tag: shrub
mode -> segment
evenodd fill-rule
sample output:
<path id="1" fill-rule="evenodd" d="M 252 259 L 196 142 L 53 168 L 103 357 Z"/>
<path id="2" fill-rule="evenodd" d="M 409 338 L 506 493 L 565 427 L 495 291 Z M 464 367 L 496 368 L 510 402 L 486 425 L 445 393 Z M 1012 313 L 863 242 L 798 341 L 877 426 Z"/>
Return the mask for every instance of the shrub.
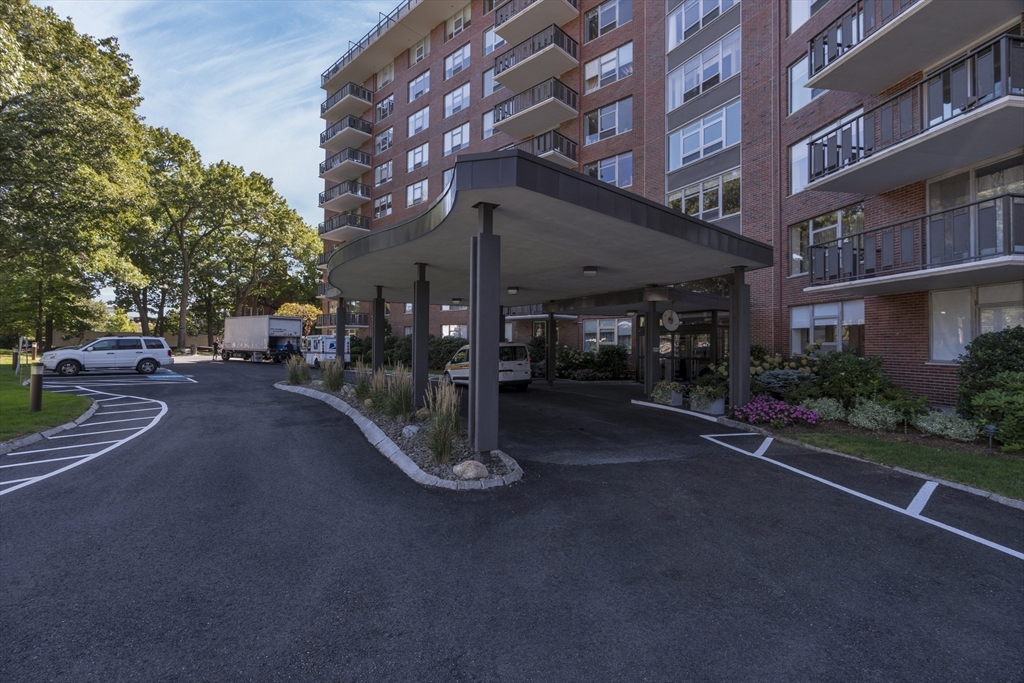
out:
<path id="1" fill-rule="evenodd" d="M 998 373 L 993 379 L 991 387 L 973 398 L 971 406 L 977 420 L 982 424 L 993 424 L 998 428 L 995 437 L 1002 445 L 1003 450 L 1010 453 L 1024 453 L 1024 371 Z"/>
<path id="2" fill-rule="evenodd" d="M 430 414 L 430 427 L 428 435 L 428 446 L 436 463 L 446 463 L 450 461 L 454 442 L 461 436 L 462 430 L 460 415 L 460 397 L 453 384 L 443 380 L 427 390 L 426 406 Z"/>
<path id="3" fill-rule="evenodd" d="M 301 357 L 293 356 L 287 360 L 286 365 L 288 376 L 288 384 L 297 385 L 303 382 L 301 366 L 305 365 L 304 361 Z M 306 375 L 308 380 L 308 365 L 306 368 Z"/>
<path id="4" fill-rule="evenodd" d="M 830 398 L 819 398 L 808 400 L 801 405 L 817 414 L 820 420 L 825 421 L 846 421 L 848 412 L 843 406 L 841 402 L 836 399 Z"/>
<path id="5" fill-rule="evenodd" d="M 900 412 L 893 408 L 873 400 L 862 398 L 857 398 L 853 410 L 848 414 L 847 422 L 853 426 L 874 431 L 884 430 L 893 431 L 904 419 Z"/>
<path id="6" fill-rule="evenodd" d="M 753 377 L 751 384 L 751 391 L 756 394 L 767 394 L 774 398 L 782 399 L 799 384 L 806 380 L 811 382 L 808 375 L 793 369 L 776 369 L 766 371 Z"/>
<path id="7" fill-rule="evenodd" d="M 958 358 L 959 367 L 957 372 L 958 380 L 957 393 L 958 399 L 957 408 L 964 417 L 974 417 L 976 409 L 973 404 L 973 399 L 992 387 L 994 378 L 1002 372 L 1024 372 L 1024 327 L 1018 326 L 999 331 L 981 334 L 966 346 L 966 353 Z"/>
<path id="8" fill-rule="evenodd" d="M 614 376 L 607 372 L 590 368 L 585 368 L 574 370 L 568 373 L 568 379 L 579 381 L 601 381 L 614 379 Z"/>
<path id="9" fill-rule="evenodd" d="M 603 345 L 599 349 L 596 355 L 595 364 L 595 369 L 600 372 L 608 376 L 607 379 L 620 379 L 628 376 L 628 361 L 629 353 L 625 348 L 615 345 Z"/>
<path id="10" fill-rule="evenodd" d="M 370 344 L 368 339 L 365 340 L 355 335 L 350 335 L 350 356 L 353 361 L 357 361 L 364 360 L 364 356 L 370 351 Z M 340 343 L 339 344 L 339 348 L 343 348 Z"/>
<path id="11" fill-rule="evenodd" d="M 412 362 L 412 336 L 403 336 L 395 338 L 391 354 L 391 361 L 393 365 L 398 365 L 411 366 Z"/>
<path id="12" fill-rule="evenodd" d="M 329 391 L 337 391 L 341 389 L 344 384 L 344 360 L 336 359 L 338 360 L 328 360 L 322 363 L 320 369 L 320 377 Z"/>
<path id="13" fill-rule="evenodd" d="M 388 412 L 388 380 L 386 372 L 383 368 L 378 368 L 371 376 L 369 382 L 369 393 L 368 397 L 372 403 L 371 407 L 375 412 L 384 413 Z"/>
<path id="14" fill-rule="evenodd" d="M 570 378 L 572 372 L 576 370 L 589 369 L 596 369 L 596 354 L 576 350 L 564 345 L 559 345 L 556 350 L 556 376 L 563 378 Z"/>
<path id="15" fill-rule="evenodd" d="M 881 357 L 859 357 L 849 352 L 830 352 L 820 356 L 817 361 L 816 373 L 820 379 L 820 390 L 821 396 L 839 400 L 846 409 L 853 408 L 858 400 L 871 398 L 892 385 L 891 380 L 882 372 Z"/>
<path id="16" fill-rule="evenodd" d="M 371 372 L 360 359 L 356 364 L 355 370 L 354 395 L 357 400 L 362 401 L 369 397 L 370 393 L 370 384 Z"/>
<path id="17" fill-rule="evenodd" d="M 667 405 L 671 405 L 671 400 L 672 392 L 681 393 L 684 391 L 683 386 L 676 382 L 672 382 L 660 381 L 654 386 L 650 397 L 652 402 Z"/>
<path id="18" fill-rule="evenodd" d="M 431 369 L 443 369 L 447 363 L 461 347 L 467 344 L 467 340 L 459 337 L 453 337 L 450 336 L 437 338 L 435 337 L 430 337 L 428 343 L 428 364 Z"/>
<path id="19" fill-rule="evenodd" d="M 774 428 L 778 428 L 796 424 L 804 424 L 813 425 L 817 423 L 818 417 L 816 413 L 801 406 L 791 405 L 783 401 L 765 396 L 758 396 L 747 404 L 734 409 L 733 414 L 736 419 L 753 424 L 767 424 Z"/>
<path id="20" fill-rule="evenodd" d="M 402 364 L 397 364 L 394 371 L 387 381 L 385 412 L 392 418 L 409 416 L 415 409 L 412 381 L 411 375 Z"/>
<path id="21" fill-rule="evenodd" d="M 531 338 L 527 344 L 530 355 L 532 361 L 541 361 L 546 358 L 546 352 L 547 344 L 545 336 L 536 336 Z"/>
<path id="22" fill-rule="evenodd" d="M 939 411 L 933 411 L 916 417 L 913 421 L 913 425 L 922 432 L 958 441 L 969 443 L 977 439 L 979 432 L 979 426 L 973 421 Z"/>

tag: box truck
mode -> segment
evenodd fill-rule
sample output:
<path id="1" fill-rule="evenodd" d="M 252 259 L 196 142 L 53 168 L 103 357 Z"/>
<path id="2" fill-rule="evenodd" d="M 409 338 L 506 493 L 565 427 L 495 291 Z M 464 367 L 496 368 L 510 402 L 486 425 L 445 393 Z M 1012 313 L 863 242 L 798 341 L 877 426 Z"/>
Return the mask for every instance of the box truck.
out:
<path id="1" fill-rule="evenodd" d="M 264 316 L 243 316 L 226 318 L 223 345 L 221 355 L 224 362 L 234 357 L 254 362 L 269 360 L 279 363 L 300 352 L 303 327 L 303 320 L 299 317 L 266 315 Z"/>

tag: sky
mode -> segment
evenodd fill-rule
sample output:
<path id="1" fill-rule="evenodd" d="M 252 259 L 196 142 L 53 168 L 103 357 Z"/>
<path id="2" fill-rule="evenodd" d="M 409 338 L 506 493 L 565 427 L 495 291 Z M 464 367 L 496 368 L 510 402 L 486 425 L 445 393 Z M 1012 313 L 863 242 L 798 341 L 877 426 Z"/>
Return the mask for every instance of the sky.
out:
<path id="1" fill-rule="evenodd" d="M 321 74 L 347 50 L 348 40 L 357 41 L 379 21 L 379 12 L 388 13 L 399 0 L 49 0 L 33 0 L 34 4 L 52 7 L 61 18 L 71 18 L 79 32 L 99 38 L 116 35 L 123 51 L 131 55 L 135 72 L 141 80 L 141 113 L 149 125 L 165 127 L 191 140 L 207 163 L 225 160 L 273 178 L 276 190 L 314 227 L 323 219 L 316 203 L 323 184 L 316 175 L 324 154 L 317 144 L 325 123 L 319 118 L 319 105 L 329 94 L 319 88 Z"/>

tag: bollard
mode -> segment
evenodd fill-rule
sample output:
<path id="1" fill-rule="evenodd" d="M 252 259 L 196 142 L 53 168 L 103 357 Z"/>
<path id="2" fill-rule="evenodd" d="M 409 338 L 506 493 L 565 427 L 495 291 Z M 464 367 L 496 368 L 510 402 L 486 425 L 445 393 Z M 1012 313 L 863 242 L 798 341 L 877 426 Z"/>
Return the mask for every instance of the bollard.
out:
<path id="1" fill-rule="evenodd" d="M 44 366 L 40 363 L 31 364 L 29 404 L 29 412 L 40 412 L 41 410 L 43 375 Z"/>

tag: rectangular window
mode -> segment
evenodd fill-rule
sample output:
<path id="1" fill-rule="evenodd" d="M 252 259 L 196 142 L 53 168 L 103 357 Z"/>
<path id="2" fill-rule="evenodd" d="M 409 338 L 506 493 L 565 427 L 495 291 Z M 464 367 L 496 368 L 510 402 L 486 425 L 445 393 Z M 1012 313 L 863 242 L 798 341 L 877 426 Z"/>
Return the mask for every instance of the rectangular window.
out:
<path id="1" fill-rule="evenodd" d="M 407 172 L 411 172 L 414 170 L 427 165 L 429 161 L 429 143 L 425 143 L 407 152 Z"/>
<path id="2" fill-rule="evenodd" d="M 445 22 L 445 43 L 469 27 L 471 22 L 471 9 L 468 3 L 464 8 L 456 13 Z"/>
<path id="3" fill-rule="evenodd" d="M 504 86 L 500 83 L 494 80 L 493 76 L 494 74 L 494 68 L 483 71 L 483 96 L 486 97 L 503 88 Z"/>
<path id="4" fill-rule="evenodd" d="M 468 147 L 470 139 L 470 127 L 468 122 L 461 126 L 445 133 L 444 134 L 444 156 L 447 156 L 464 148 Z"/>
<path id="5" fill-rule="evenodd" d="M 426 201 L 428 198 L 428 180 L 424 179 L 407 187 L 407 208 Z"/>
<path id="6" fill-rule="evenodd" d="M 666 21 L 667 29 L 667 48 L 669 52 L 740 1 L 738 0 L 686 0 L 669 14 Z"/>
<path id="7" fill-rule="evenodd" d="M 468 107 L 470 99 L 470 85 L 467 83 L 462 86 L 448 93 L 444 97 L 444 117 L 447 117 Z"/>
<path id="8" fill-rule="evenodd" d="M 736 144 L 740 141 L 741 117 L 740 101 L 736 101 L 724 108 L 695 121 L 669 134 L 669 170 L 672 171 Z"/>
<path id="9" fill-rule="evenodd" d="M 583 172 L 604 182 L 620 187 L 629 187 L 632 183 L 632 176 L 633 168 L 632 151 L 584 165 Z"/>
<path id="10" fill-rule="evenodd" d="M 467 338 L 467 325 L 463 324 L 450 324 L 441 326 L 441 337 L 450 337 Z"/>
<path id="11" fill-rule="evenodd" d="M 790 35 L 794 32 L 807 21 L 817 10 L 820 6 L 824 4 L 821 0 L 789 0 L 789 25 Z"/>
<path id="12" fill-rule="evenodd" d="M 505 40 L 496 34 L 493 27 L 488 29 L 484 33 L 484 54 L 485 56 L 490 54 L 507 43 Z"/>
<path id="13" fill-rule="evenodd" d="M 741 188 L 740 169 L 735 169 L 722 175 L 709 178 L 672 193 L 668 196 L 668 205 L 680 212 L 700 218 L 707 221 L 713 221 L 740 213 Z"/>
<path id="14" fill-rule="evenodd" d="M 376 89 L 379 90 L 393 81 L 394 77 L 394 67 L 393 61 L 376 74 Z"/>
<path id="15" fill-rule="evenodd" d="M 632 20 L 633 0 L 608 0 L 593 9 L 586 12 L 584 16 L 585 27 L 584 42 L 588 42 Z"/>
<path id="16" fill-rule="evenodd" d="M 485 112 L 482 116 L 482 139 L 486 139 L 490 137 L 494 134 L 493 121 L 494 117 L 494 113 L 493 109 Z"/>
<path id="17" fill-rule="evenodd" d="M 671 111 L 713 87 L 739 73 L 741 65 L 740 32 L 739 28 L 668 74 L 667 81 L 667 96 L 666 101 L 667 111 Z"/>
<path id="18" fill-rule="evenodd" d="M 627 131 L 632 130 L 632 96 L 588 113 L 584 116 L 585 146 Z"/>
<path id="19" fill-rule="evenodd" d="M 972 289 L 967 289 L 947 291 L 938 291 L 930 293 L 931 343 L 931 359 L 938 361 L 952 361 L 965 352 L 966 345 L 973 339 L 972 318 Z"/>
<path id="20" fill-rule="evenodd" d="M 404 326 L 404 336 L 409 337 L 413 335 L 413 330 L 412 326 Z"/>
<path id="21" fill-rule="evenodd" d="M 447 80 L 470 66 L 471 45 L 468 43 L 445 58 L 444 67 L 444 79 Z"/>
<path id="22" fill-rule="evenodd" d="M 460 311 L 467 310 L 469 306 L 461 305 L 441 305 L 440 310 L 445 312 L 450 311 Z"/>
<path id="23" fill-rule="evenodd" d="M 394 95 L 393 93 L 383 100 L 377 103 L 376 108 L 376 120 L 379 122 L 391 115 L 394 109 Z"/>
<path id="24" fill-rule="evenodd" d="M 418 63 L 430 55 L 430 41 L 429 34 L 412 46 L 409 51 L 409 66 L 411 67 Z"/>
<path id="25" fill-rule="evenodd" d="M 382 153 L 391 147 L 393 143 L 393 128 L 390 128 L 375 136 L 374 148 L 376 154 Z"/>
<path id="26" fill-rule="evenodd" d="M 484 0 L 483 9 L 483 13 L 486 14 L 494 10 L 495 5 L 497 0 Z"/>
<path id="27" fill-rule="evenodd" d="M 837 122 L 830 124 L 790 147 L 790 170 L 791 194 L 796 194 L 805 188 L 809 180 L 808 153 L 808 143 L 820 137 L 825 133 L 852 121 L 861 115 L 862 110 L 858 109 Z M 862 135 L 857 139 L 863 139 Z"/>
<path id="28" fill-rule="evenodd" d="M 407 120 L 408 124 L 408 128 L 407 137 L 410 138 L 421 131 L 426 130 L 429 125 L 429 105 L 409 116 Z"/>
<path id="29" fill-rule="evenodd" d="M 633 66 L 632 41 L 585 64 L 585 76 L 584 91 L 588 93 L 615 82 L 632 74 Z"/>
<path id="30" fill-rule="evenodd" d="M 583 321 L 583 330 L 584 334 L 583 351 L 598 351 L 601 346 L 619 346 L 631 352 L 632 348 L 632 336 L 633 322 L 632 318 L 621 318 L 617 319 L 591 319 Z"/>
<path id="31" fill-rule="evenodd" d="M 825 93 L 826 89 L 810 88 L 805 87 L 808 77 L 808 59 L 806 55 L 789 69 L 789 94 L 790 114 L 807 105 L 814 99 Z"/>
<path id="32" fill-rule="evenodd" d="M 393 174 L 393 162 L 390 160 L 374 168 L 374 184 L 376 187 L 392 180 Z"/>
<path id="33" fill-rule="evenodd" d="M 809 272 L 808 250 L 811 245 L 823 243 L 862 232 L 864 228 L 864 210 L 863 201 L 838 210 L 829 212 L 790 227 L 790 276 Z"/>
<path id="34" fill-rule="evenodd" d="M 374 200 L 373 209 L 373 216 L 375 219 L 390 215 L 392 212 L 392 194 L 388 194 Z"/>
<path id="35" fill-rule="evenodd" d="M 420 97 L 428 93 L 430 89 L 430 74 L 429 70 L 410 81 L 408 86 L 409 98 L 409 102 L 413 102 Z"/>
<path id="36" fill-rule="evenodd" d="M 809 352 L 849 351 L 862 356 L 864 352 L 863 344 L 865 323 L 864 299 L 796 307 L 790 308 L 791 342 L 791 351 L 794 355 Z"/>
<path id="37" fill-rule="evenodd" d="M 405 313 L 410 315 L 413 311 L 413 304 L 409 303 L 405 303 Z"/>

